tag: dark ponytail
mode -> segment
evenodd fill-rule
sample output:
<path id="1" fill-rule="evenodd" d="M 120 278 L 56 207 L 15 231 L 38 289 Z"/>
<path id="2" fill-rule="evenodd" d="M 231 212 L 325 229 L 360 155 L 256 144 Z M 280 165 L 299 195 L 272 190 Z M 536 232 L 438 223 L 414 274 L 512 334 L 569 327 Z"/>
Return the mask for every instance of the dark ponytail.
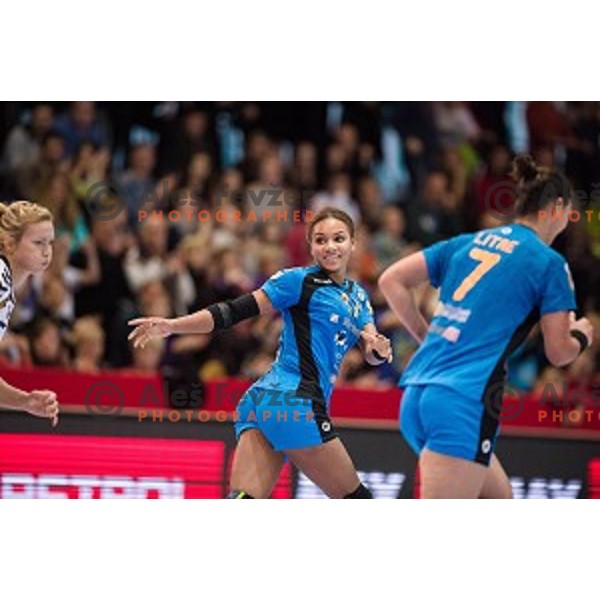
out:
<path id="1" fill-rule="evenodd" d="M 520 154 L 514 157 L 512 176 L 520 183 L 529 183 L 535 180 L 538 176 L 539 172 L 535 161 L 531 155 L 527 154 Z"/>
<path id="2" fill-rule="evenodd" d="M 513 169 L 511 175 L 517 183 L 521 207 L 520 205 L 520 215 L 534 214 L 555 202 L 561 196 L 567 206 L 571 202 L 572 196 L 572 188 L 566 177 L 556 169 L 543 168 L 538 167 L 532 156 L 528 154 L 519 154 L 513 161 Z"/>

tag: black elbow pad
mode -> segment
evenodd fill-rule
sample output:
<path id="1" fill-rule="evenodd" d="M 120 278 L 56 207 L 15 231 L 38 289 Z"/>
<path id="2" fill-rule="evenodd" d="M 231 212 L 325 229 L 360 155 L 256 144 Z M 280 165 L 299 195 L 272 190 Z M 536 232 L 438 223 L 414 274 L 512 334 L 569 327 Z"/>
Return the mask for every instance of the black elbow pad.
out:
<path id="1" fill-rule="evenodd" d="M 253 294 L 249 293 L 241 296 L 235 299 L 217 303 L 207 307 L 213 318 L 215 330 L 219 330 L 226 329 L 246 319 L 260 315 L 259 307 Z"/>

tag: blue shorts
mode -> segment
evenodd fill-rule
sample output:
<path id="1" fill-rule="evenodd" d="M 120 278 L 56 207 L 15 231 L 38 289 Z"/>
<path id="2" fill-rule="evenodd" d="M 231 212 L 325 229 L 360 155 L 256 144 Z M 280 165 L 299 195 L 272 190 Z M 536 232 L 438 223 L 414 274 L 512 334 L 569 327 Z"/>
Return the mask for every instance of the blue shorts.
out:
<path id="1" fill-rule="evenodd" d="M 258 429 L 276 451 L 281 451 L 297 449 L 320 445 L 338 437 L 331 422 L 324 403 L 311 399 L 295 397 L 292 392 L 252 387 L 240 399 L 234 416 L 236 436 L 238 439 L 243 432 L 250 429 Z"/>
<path id="2" fill-rule="evenodd" d="M 435 452 L 476 462 L 488 466 L 495 447 L 498 431 L 498 419 L 485 407 L 484 402 L 464 397 L 451 388 L 437 385 L 409 385 L 404 390 L 401 402 L 400 415 L 400 430 L 411 447 L 418 455 L 425 448 Z"/>

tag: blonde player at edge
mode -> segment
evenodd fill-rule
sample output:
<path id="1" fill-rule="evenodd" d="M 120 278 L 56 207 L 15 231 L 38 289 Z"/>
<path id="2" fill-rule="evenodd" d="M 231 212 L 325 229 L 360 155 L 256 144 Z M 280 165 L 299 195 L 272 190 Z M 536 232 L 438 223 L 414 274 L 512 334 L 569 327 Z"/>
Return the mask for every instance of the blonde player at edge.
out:
<path id="1" fill-rule="evenodd" d="M 24 284 L 31 275 L 46 270 L 50 265 L 52 258 L 52 247 L 54 239 L 53 215 L 44 207 L 28 201 L 17 201 L 8 205 L 0 203 L 0 341 L 7 330 L 10 317 L 16 303 L 15 290 Z M 48 390 L 33 390 L 28 392 L 12 386 L 0 377 L 0 408 L 24 411 L 35 416 L 51 419 L 52 425 L 56 426 L 58 422 L 59 406 L 55 392 Z"/>

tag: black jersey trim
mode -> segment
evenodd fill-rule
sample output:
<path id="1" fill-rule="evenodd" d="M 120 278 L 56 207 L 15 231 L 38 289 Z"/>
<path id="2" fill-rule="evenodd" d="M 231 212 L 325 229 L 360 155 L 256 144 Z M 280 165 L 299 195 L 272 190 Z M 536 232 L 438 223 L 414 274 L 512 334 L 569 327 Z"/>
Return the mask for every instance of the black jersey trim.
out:
<path id="1" fill-rule="evenodd" d="M 326 443 L 339 437 L 331 421 L 324 403 L 313 400 L 312 403 L 312 409 L 316 426 L 317 426 L 322 443 Z"/>
<path id="2" fill-rule="evenodd" d="M 302 283 L 302 289 L 298 303 L 289 309 L 294 329 L 301 377 L 296 392 L 299 397 L 312 399 L 325 403 L 323 390 L 320 383 L 319 372 L 314 354 L 312 350 L 312 335 L 309 304 L 314 293 L 320 288 L 330 284 L 328 283 L 319 283 L 319 272 L 307 274 Z"/>
<path id="3" fill-rule="evenodd" d="M 495 366 L 484 388 L 484 392 L 481 400 L 484 405 L 484 410 L 480 424 L 480 431 L 475 462 L 488 466 L 492 454 L 491 449 L 492 441 L 496 435 L 499 424 L 499 418 L 501 414 L 504 389 L 504 383 L 506 375 L 505 368 L 505 361 L 515 349 L 521 345 L 535 324 L 539 321 L 540 315 L 539 309 L 537 308 L 530 312 L 523 322 L 516 329 Z"/>

